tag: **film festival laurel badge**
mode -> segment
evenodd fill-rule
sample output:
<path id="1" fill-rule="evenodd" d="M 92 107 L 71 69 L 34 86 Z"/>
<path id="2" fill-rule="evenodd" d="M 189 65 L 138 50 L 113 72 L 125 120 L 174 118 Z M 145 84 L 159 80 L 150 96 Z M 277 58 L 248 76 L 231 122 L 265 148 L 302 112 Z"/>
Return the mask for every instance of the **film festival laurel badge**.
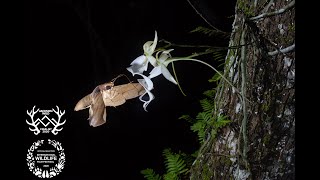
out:
<path id="1" fill-rule="evenodd" d="M 63 147 L 62 147 L 61 143 L 55 140 L 48 139 L 46 140 L 39 140 L 33 143 L 28 150 L 27 155 L 27 165 L 30 171 L 36 176 L 40 178 L 51 178 L 58 175 L 64 168 L 66 159 Z M 64 128 L 60 127 L 67 121 L 65 120 L 61 122 L 61 118 L 65 113 L 65 111 L 61 111 L 58 106 L 56 106 L 57 110 L 53 108 L 50 110 L 41 110 L 39 109 L 35 110 L 35 105 L 32 110 L 26 112 L 30 118 L 26 122 L 30 127 L 28 129 L 36 135 L 38 135 L 41 133 L 51 133 L 56 135 Z"/>

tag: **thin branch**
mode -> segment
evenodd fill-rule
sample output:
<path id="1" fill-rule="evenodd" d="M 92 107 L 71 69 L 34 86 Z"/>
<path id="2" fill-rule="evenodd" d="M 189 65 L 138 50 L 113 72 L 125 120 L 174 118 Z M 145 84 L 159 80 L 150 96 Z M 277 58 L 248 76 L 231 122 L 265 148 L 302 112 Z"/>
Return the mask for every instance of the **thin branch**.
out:
<path id="1" fill-rule="evenodd" d="M 294 7 L 295 3 L 295 0 L 292 1 L 286 6 L 276 11 L 275 11 L 268 13 L 264 13 L 254 17 L 249 18 L 249 20 L 254 21 L 258 20 L 259 19 L 272 16 L 281 14 Z"/>
<path id="2" fill-rule="evenodd" d="M 220 32 L 224 32 L 215 27 L 208 21 L 207 22 L 206 18 L 203 17 L 203 16 L 195 7 L 190 1 L 191 0 L 187 0 L 190 5 L 202 19 L 210 26 L 216 30 Z"/>
<path id="3" fill-rule="evenodd" d="M 283 49 L 277 50 L 270 52 L 268 52 L 268 55 L 271 56 L 278 55 L 276 54 L 283 53 L 287 53 L 294 50 L 295 48 L 295 44 L 292 45 L 287 47 Z"/>

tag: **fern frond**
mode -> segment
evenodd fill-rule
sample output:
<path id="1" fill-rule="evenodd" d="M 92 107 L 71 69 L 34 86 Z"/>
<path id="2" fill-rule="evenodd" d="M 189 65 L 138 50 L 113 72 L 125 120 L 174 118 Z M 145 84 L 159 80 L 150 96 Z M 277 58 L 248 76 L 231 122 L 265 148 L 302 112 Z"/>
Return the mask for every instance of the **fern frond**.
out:
<path id="1" fill-rule="evenodd" d="M 172 173 L 168 173 L 164 175 L 164 180 L 179 180 L 179 178 L 176 174 Z"/>
<path id="2" fill-rule="evenodd" d="M 189 115 L 183 115 L 178 118 L 179 119 L 183 119 L 187 121 L 188 122 L 193 124 L 195 121 L 196 120 Z"/>
<path id="3" fill-rule="evenodd" d="M 184 173 L 188 171 L 188 169 L 184 160 L 181 154 L 172 153 L 170 149 L 165 149 L 163 152 L 163 154 L 165 158 L 165 164 L 167 171 L 167 176 L 174 177 L 179 177 L 179 175 Z M 174 175 L 176 176 L 173 176 Z"/>
<path id="4" fill-rule="evenodd" d="M 221 78 L 221 77 L 217 72 L 212 78 L 207 81 L 212 82 L 218 82 Z M 221 73 L 221 72 L 220 71 L 220 73 Z"/>
<path id="5" fill-rule="evenodd" d="M 142 170 L 141 169 L 140 173 L 145 176 L 143 177 L 148 180 L 160 180 L 162 179 L 160 175 L 155 173 L 156 172 L 152 169 L 149 168 Z"/>
<path id="6" fill-rule="evenodd" d="M 232 122 L 231 120 L 227 119 L 227 116 L 220 115 L 220 117 L 219 115 L 215 123 L 214 124 L 215 128 L 216 128 L 218 129 L 223 127 Z"/>
<path id="7" fill-rule="evenodd" d="M 208 112 L 212 112 L 212 111 L 214 108 L 214 101 L 206 98 L 201 100 L 200 99 L 200 104 L 204 112 Z M 210 114 L 210 116 L 212 116 L 211 113 Z"/>
<path id="8" fill-rule="evenodd" d="M 224 61 L 227 54 L 228 53 L 224 50 L 216 50 L 212 52 L 212 55 L 213 59 L 219 62 Z"/>
<path id="9" fill-rule="evenodd" d="M 189 32 L 191 33 L 195 33 L 195 32 L 204 34 L 210 37 L 217 36 L 224 38 L 228 38 L 230 35 L 231 34 L 221 31 L 220 31 L 213 29 L 201 26 L 198 26 L 198 27 L 191 31 Z"/>
<path id="10" fill-rule="evenodd" d="M 197 120 L 200 121 L 204 121 L 206 123 L 210 122 L 211 118 L 212 120 L 212 116 L 211 112 L 207 111 L 206 112 L 202 112 L 198 113 L 198 115 L 196 117 Z"/>
<path id="11" fill-rule="evenodd" d="M 198 157 L 199 151 L 200 150 L 196 150 L 195 152 L 191 154 L 191 157 L 196 158 Z"/>
<path id="12" fill-rule="evenodd" d="M 202 142 L 204 141 L 205 135 L 205 131 L 206 123 L 203 121 L 197 121 L 196 123 L 192 125 L 190 129 L 194 132 L 197 132 L 198 138 L 199 141 Z"/>
<path id="13" fill-rule="evenodd" d="M 203 93 L 204 95 L 211 99 L 214 99 L 216 91 L 216 89 L 210 89 L 212 90 L 208 90 Z"/>

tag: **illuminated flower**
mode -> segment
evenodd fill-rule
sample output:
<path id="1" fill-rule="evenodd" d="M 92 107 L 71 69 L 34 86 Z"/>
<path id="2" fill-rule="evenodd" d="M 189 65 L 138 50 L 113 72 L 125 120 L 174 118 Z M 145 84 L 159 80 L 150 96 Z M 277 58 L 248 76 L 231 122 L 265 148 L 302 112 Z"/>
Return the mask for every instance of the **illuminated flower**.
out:
<path id="1" fill-rule="evenodd" d="M 151 55 L 153 54 L 157 44 L 158 39 L 156 30 L 155 32 L 155 36 L 153 41 L 149 41 L 144 44 L 143 47 L 144 53 L 145 54 L 141 55 L 131 62 L 133 63 L 129 64 L 132 66 L 126 69 L 134 75 L 137 74 L 141 74 L 148 69 L 148 65 L 149 61 L 154 67 L 156 64 L 156 59 Z"/>
<path id="2" fill-rule="evenodd" d="M 176 80 L 173 77 L 167 68 L 168 64 L 168 61 L 166 61 L 170 56 L 171 58 L 170 52 L 174 49 L 172 49 L 163 51 L 162 52 L 159 58 L 158 59 L 158 54 L 157 52 L 156 61 L 157 59 L 157 64 L 150 73 L 149 77 L 150 79 L 155 77 L 161 74 L 168 80 L 174 83 L 175 84 L 177 84 Z"/>

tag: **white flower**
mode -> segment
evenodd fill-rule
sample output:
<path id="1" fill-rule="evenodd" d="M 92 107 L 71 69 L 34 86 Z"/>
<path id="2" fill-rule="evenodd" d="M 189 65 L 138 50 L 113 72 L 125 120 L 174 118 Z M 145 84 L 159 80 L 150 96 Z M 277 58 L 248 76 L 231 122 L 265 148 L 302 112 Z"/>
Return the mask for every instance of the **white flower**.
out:
<path id="1" fill-rule="evenodd" d="M 156 64 L 156 59 L 151 55 L 153 54 L 157 44 L 158 39 L 156 30 L 155 32 L 155 36 L 153 41 L 149 41 L 147 42 L 143 45 L 144 53 L 145 54 L 141 55 L 131 62 L 133 63 L 129 64 L 132 66 L 126 69 L 134 75 L 138 73 L 141 74 L 148 69 L 148 65 L 149 61 L 154 67 Z"/>
<path id="2" fill-rule="evenodd" d="M 148 69 L 148 65 L 149 61 L 153 66 L 156 66 L 156 61 L 155 57 L 152 56 L 155 50 L 158 40 L 157 33 L 155 30 L 155 36 L 153 41 L 149 41 L 144 44 L 143 46 L 144 54 L 138 57 L 130 64 L 131 66 L 127 68 L 128 71 L 132 73 L 133 77 L 135 75 L 139 75 L 143 77 L 143 79 L 138 79 L 138 81 L 144 88 L 146 92 L 139 97 L 139 99 L 144 103 L 143 107 L 147 112 L 146 108 L 150 102 L 154 99 L 154 95 L 150 92 L 153 88 L 153 83 L 149 78 L 144 75 L 142 73 Z M 149 95 L 148 100 L 143 99 L 143 98 L 147 93 L 148 97 Z"/>
<path id="3" fill-rule="evenodd" d="M 128 71 L 132 73 L 133 76 L 136 75 L 143 77 L 143 79 L 138 79 L 138 82 L 144 87 L 145 91 L 146 92 L 139 97 L 139 98 L 143 103 L 144 101 L 143 107 L 146 112 L 146 108 L 151 101 L 155 98 L 151 91 L 153 88 L 153 83 L 151 79 L 161 74 L 167 79 L 172 82 L 176 84 L 178 83 L 175 80 L 172 76 L 167 68 L 168 64 L 170 64 L 165 61 L 170 57 L 171 57 L 170 53 L 173 49 L 161 51 L 157 52 L 156 57 L 156 59 L 153 55 L 154 52 L 158 41 L 157 33 L 155 30 L 155 36 L 153 41 L 149 41 L 144 44 L 143 46 L 144 54 L 139 56 L 134 60 L 132 61 L 131 66 L 127 68 Z M 148 77 L 143 74 L 148 69 L 148 65 L 149 63 L 153 66 L 154 66 L 153 70 L 150 72 Z M 147 100 L 145 99 L 145 95 L 149 95 L 148 96 Z M 159 58 L 158 55 L 160 52 L 161 52 L 161 54 Z"/>
<path id="4" fill-rule="evenodd" d="M 149 103 L 155 98 L 151 91 L 153 88 L 153 83 L 151 79 L 160 75 L 161 74 L 168 80 L 180 87 L 179 85 L 167 68 L 168 64 L 172 63 L 176 61 L 191 61 L 200 63 L 205 65 L 209 67 L 213 70 L 218 74 L 231 86 L 235 88 L 233 84 L 220 73 L 219 71 L 209 64 L 203 61 L 196 59 L 192 59 L 195 55 L 184 57 L 171 57 L 170 53 L 173 49 L 166 50 L 162 50 L 157 52 L 155 57 L 153 56 L 158 40 L 157 33 L 155 30 L 155 36 L 153 41 L 146 42 L 143 46 L 144 54 L 138 57 L 129 65 L 132 65 L 126 69 L 134 75 L 139 75 L 143 77 L 143 79 L 138 79 L 138 82 L 144 87 L 145 91 L 139 98 L 144 104 L 143 106 L 145 110 Z M 149 62 L 154 67 L 150 72 L 148 77 L 143 74 L 144 72 L 148 70 L 148 66 Z M 150 97 L 146 100 L 142 98 L 146 95 L 146 94 Z M 161 53 L 160 57 L 157 56 Z"/>
<path id="5" fill-rule="evenodd" d="M 154 68 L 150 73 L 149 78 L 153 78 L 161 74 L 168 80 L 174 83 L 175 84 L 177 84 L 176 80 L 173 77 L 167 68 L 168 64 L 169 63 L 165 61 L 170 57 L 171 57 L 170 52 L 174 49 L 169 49 L 171 50 L 162 51 L 162 52 L 159 58 L 158 57 L 158 52 L 156 57 L 157 61 L 157 65 Z"/>
<path id="6" fill-rule="evenodd" d="M 144 87 L 145 91 L 146 92 L 139 97 L 139 98 L 143 103 L 144 101 L 143 107 L 145 111 L 147 111 L 146 108 L 151 101 L 155 98 L 153 94 L 152 95 L 151 91 L 153 88 L 153 83 L 150 78 L 149 78 L 142 74 L 138 74 L 144 78 L 145 79 L 138 79 L 138 82 Z M 148 100 L 144 100 L 143 98 L 147 93 L 148 95 Z"/>

